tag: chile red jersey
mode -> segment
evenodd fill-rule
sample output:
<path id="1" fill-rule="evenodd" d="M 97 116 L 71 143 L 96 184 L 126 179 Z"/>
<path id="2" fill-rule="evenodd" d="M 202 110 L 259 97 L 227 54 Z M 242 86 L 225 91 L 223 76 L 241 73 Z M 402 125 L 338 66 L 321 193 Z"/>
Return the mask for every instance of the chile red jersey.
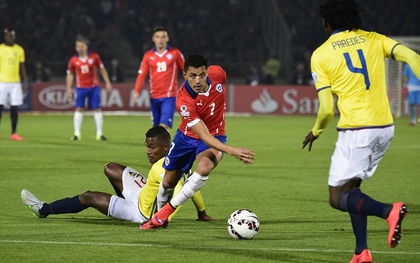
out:
<path id="1" fill-rule="evenodd" d="M 187 81 L 184 82 L 177 95 L 176 104 L 177 110 L 181 117 L 181 122 L 179 126 L 179 131 L 190 137 L 199 139 L 197 135 L 190 128 L 199 121 L 203 121 L 212 136 L 219 135 L 225 135 L 225 123 L 226 101 L 226 72 L 219 66 L 208 66 L 208 73 L 207 82 L 209 85 L 207 92 L 197 94 L 192 90 Z"/>
<path id="2" fill-rule="evenodd" d="M 147 76 L 149 73 L 150 94 L 152 99 L 160 98 L 175 97 L 178 89 L 178 70 L 184 71 L 184 58 L 180 50 L 169 46 L 168 45 L 164 52 L 158 53 L 155 48 L 150 50 L 145 53 L 139 68 L 138 74 L 135 85 L 135 91 L 139 93 L 143 87 Z"/>
<path id="3" fill-rule="evenodd" d="M 93 52 L 88 52 L 87 56 L 81 59 L 77 54 L 70 58 L 67 69 L 67 74 L 71 74 L 75 73 L 76 77 L 76 87 L 83 88 L 89 88 L 99 86 L 99 81 L 97 72 L 97 68 L 103 68 L 104 66 L 98 54 Z"/>

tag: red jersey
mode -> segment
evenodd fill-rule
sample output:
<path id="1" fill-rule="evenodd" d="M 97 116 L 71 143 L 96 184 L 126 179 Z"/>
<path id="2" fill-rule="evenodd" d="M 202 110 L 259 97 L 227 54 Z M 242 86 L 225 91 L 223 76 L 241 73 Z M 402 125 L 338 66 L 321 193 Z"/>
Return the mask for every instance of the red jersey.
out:
<path id="1" fill-rule="evenodd" d="M 158 53 L 155 48 L 152 49 L 145 53 L 139 68 L 138 74 L 135 85 L 135 91 L 139 93 L 144 85 L 146 77 L 149 72 L 150 94 L 152 99 L 160 98 L 175 97 L 178 89 L 178 70 L 184 70 L 184 58 L 179 49 L 168 46 L 163 53 Z"/>
<path id="2" fill-rule="evenodd" d="M 76 77 L 76 87 L 83 88 L 89 88 L 94 87 L 99 85 L 99 81 L 97 73 L 97 68 L 103 68 L 104 66 L 98 54 L 93 52 L 89 52 L 85 58 L 80 58 L 77 54 L 70 58 L 67 69 L 67 74 L 71 74 L 75 73 Z"/>
<path id="3" fill-rule="evenodd" d="M 204 122 L 212 136 L 219 135 L 225 135 L 225 123 L 226 101 L 226 72 L 219 66 L 213 66 L 208 66 L 208 75 L 207 82 L 209 85 L 207 92 L 197 94 L 192 90 L 187 81 L 182 85 L 177 95 L 176 102 L 176 108 L 181 117 L 181 122 L 178 129 L 187 136 L 198 139 L 198 137 L 190 128 L 200 120 Z"/>

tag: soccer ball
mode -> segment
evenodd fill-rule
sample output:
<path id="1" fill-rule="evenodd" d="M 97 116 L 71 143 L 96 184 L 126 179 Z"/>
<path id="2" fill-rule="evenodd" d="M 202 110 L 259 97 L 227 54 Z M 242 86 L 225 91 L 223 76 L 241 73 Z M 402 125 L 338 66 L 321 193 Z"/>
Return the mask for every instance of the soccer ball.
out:
<path id="1" fill-rule="evenodd" d="M 240 209 L 233 212 L 230 216 L 227 223 L 228 227 L 228 231 L 231 236 L 236 239 L 251 239 L 257 234 L 259 230 L 260 224 L 259 220 L 256 214 L 251 211 L 247 209 Z"/>

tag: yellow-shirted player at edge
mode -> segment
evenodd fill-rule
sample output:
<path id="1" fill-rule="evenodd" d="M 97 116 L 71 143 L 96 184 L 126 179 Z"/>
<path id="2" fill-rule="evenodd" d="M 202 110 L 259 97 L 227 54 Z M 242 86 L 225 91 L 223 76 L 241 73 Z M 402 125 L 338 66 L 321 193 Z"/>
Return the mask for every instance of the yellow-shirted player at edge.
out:
<path id="1" fill-rule="evenodd" d="M 364 11 L 357 0 L 327 0 L 319 8 L 324 27 L 329 37 L 322 45 L 313 52 L 311 59 L 311 70 L 319 100 L 319 109 L 315 125 L 303 140 L 302 149 L 309 144 L 309 152 L 312 147 L 312 143 L 321 135 L 334 115 L 334 102 L 333 95 L 337 96 L 338 100 L 337 104 L 340 116 L 337 126 L 338 136 L 336 147 L 331 159 L 328 182 L 329 188 L 329 203 L 335 209 L 349 213 L 352 226 L 356 241 L 355 252 L 351 262 L 372 262 L 372 257 L 367 244 L 367 216 L 375 216 L 387 220 L 389 231 L 387 240 L 389 247 L 394 248 L 400 241 L 402 230 L 402 222 L 408 211 L 407 207 L 402 201 L 391 204 L 378 202 L 360 190 L 362 181 L 371 177 L 389 146 L 394 134 L 393 118 L 388 100 L 385 73 L 385 57 L 408 63 L 416 75 L 420 77 L 420 57 L 412 50 L 390 38 L 375 32 L 368 32 L 360 29 L 361 25 L 360 11 Z M 390 194 L 397 189 L 389 189 Z"/>
<path id="2" fill-rule="evenodd" d="M 27 78 L 25 64 L 25 53 L 23 48 L 19 45 L 15 43 L 15 39 L 16 35 L 14 30 L 10 29 L 4 29 L 4 43 L 0 44 L 0 122 L 3 109 L 9 99 L 10 107 L 11 131 L 10 140 L 21 141 L 24 139 L 17 134 L 18 112 L 18 106 L 23 105 L 23 95 L 27 90 Z M 22 82 L 20 81 L 22 76 Z"/>

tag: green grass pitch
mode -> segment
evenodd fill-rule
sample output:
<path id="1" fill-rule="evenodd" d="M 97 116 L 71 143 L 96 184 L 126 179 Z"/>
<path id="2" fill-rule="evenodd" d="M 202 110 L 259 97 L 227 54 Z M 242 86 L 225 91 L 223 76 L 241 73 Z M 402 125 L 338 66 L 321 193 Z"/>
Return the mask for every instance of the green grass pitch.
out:
<path id="1" fill-rule="evenodd" d="M 144 134 L 150 126 L 150 118 L 146 116 L 104 116 L 104 134 L 109 138 L 107 142 L 96 142 L 93 116 L 85 115 L 82 130 L 82 141 L 74 142 L 69 140 L 73 130 L 73 115 L 42 115 L 20 114 L 18 131 L 25 141 L 9 141 L 10 124 L 9 115 L 4 113 L 0 129 L 0 176 L 1 180 L 0 239 L 0 262 L 235 262 L 349 262 L 353 254 L 354 240 L 348 214 L 334 210 L 328 206 L 327 179 L 330 159 L 337 136 L 335 118 L 326 131 L 315 143 L 311 153 L 301 149 L 301 142 L 314 123 L 316 116 L 277 116 L 227 117 L 228 144 L 252 149 L 256 154 L 255 164 L 246 166 L 231 156 L 226 156 L 210 177 L 202 191 L 208 214 L 215 218 L 215 222 L 197 222 L 194 206 L 188 201 L 166 229 L 140 231 L 137 224 L 110 219 L 91 208 L 77 214 L 53 215 L 45 219 L 37 219 L 25 208 L 20 199 L 20 190 L 26 188 L 45 201 L 74 196 L 89 189 L 114 193 L 102 170 L 105 163 L 111 161 L 128 165 L 147 175 L 149 167 L 145 156 Z M 375 262 L 420 262 L 420 201 L 418 193 L 420 185 L 419 161 L 420 151 L 420 127 L 407 127 L 408 118 L 396 119 L 396 136 L 374 176 L 362 184 L 363 191 L 383 202 L 405 201 L 411 211 L 403 223 L 404 235 L 398 248 L 390 249 L 387 245 L 388 228 L 385 220 L 369 217 L 369 245 Z M 227 218 L 235 209 L 248 208 L 258 215 L 261 223 L 260 232 L 253 240 L 233 240 L 227 232 Z M 175 128 L 180 121 L 176 118 Z"/>

